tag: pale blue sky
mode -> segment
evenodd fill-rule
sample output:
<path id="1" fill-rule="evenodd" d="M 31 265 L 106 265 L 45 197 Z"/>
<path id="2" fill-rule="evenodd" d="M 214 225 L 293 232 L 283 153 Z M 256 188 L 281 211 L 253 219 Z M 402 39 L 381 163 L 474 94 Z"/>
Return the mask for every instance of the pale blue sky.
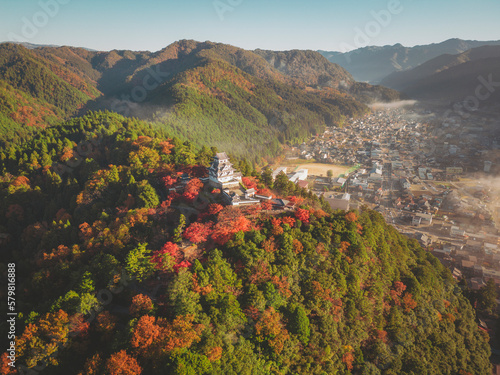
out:
<path id="1" fill-rule="evenodd" d="M 371 45 L 382 45 L 400 43 L 407 46 L 439 42 L 451 38 L 482 40 L 500 40 L 500 0 L 478 0 L 474 2 L 462 0 L 359 0 L 355 1 L 315 0 L 302 1 L 294 0 L 146 0 L 142 1 L 120 0 L 0 0 L 0 41 L 19 40 L 40 44 L 72 45 L 100 50 L 123 49 L 156 51 L 179 39 L 207 40 L 226 43 L 248 49 L 260 48 L 277 50 L 302 49 L 344 50 L 349 47 L 362 47 L 366 40 Z M 384 12 L 389 15 L 388 9 L 395 10 L 388 22 L 377 21 L 373 13 Z M 366 38 L 359 38 L 359 30 L 369 33 Z"/>

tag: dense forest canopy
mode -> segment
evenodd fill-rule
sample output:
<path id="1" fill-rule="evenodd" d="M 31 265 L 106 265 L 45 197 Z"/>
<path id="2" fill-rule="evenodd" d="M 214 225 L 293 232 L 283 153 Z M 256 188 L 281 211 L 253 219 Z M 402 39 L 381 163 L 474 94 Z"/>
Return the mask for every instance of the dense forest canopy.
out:
<path id="1" fill-rule="evenodd" d="M 449 273 L 432 255 L 385 223 L 381 215 L 373 211 L 332 212 L 323 200 L 301 189 L 280 174 L 274 182 L 267 168 L 258 174 L 247 161 L 232 159 L 245 176 L 242 183 L 263 193 L 286 198 L 297 206 L 293 211 L 274 210 L 266 203 L 241 208 L 222 205 L 219 190 L 205 187 L 201 181 L 216 149 L 196 146 L 164 132 L 164 128 L 107 112 L 95 112 L 40 131 L 29 141 L 0 151 L 0 241 L 2 272 L 6 272 L 5 264 L 15 262 L 17 274 L 17 366 L 40 369 L 46 374 L 386 374 L 490 374 L 488 337 L 478 330 L 473 309 Z M 6 353 L 0 361 L 0 372 L 11 374 Z M 178 185 L 183 174 L 191 176 L 186 185 Z"/>

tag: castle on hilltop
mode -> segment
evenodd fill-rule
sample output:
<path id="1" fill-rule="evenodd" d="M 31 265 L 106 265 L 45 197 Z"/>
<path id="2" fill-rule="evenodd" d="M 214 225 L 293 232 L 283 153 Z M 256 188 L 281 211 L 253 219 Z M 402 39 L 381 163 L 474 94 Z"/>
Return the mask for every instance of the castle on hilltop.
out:
<path id="1" fill-rule="evenodd" d="M 242 178 L 242 174 L 235 169 L 229 159 L 229 158 L 225 152 L 215 154 L 211 164 L 208 169 L 209 177 L 209 182 L 210 186 L 223 190 L 232 188 L 236 188 L 240 185 Z"/>

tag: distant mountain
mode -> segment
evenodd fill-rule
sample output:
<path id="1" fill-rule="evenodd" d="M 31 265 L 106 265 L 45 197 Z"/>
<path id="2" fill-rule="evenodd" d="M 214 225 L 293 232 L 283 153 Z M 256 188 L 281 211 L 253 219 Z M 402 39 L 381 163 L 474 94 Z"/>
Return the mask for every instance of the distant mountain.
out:
<path id="1" fill-rule="evenodd" d="M 338 52 L 318 51 L 330 61 L 341 66 L 351 73 L 355 80 L 375 84 L 381 83 L 384 78 L 393 72 L 411 69 L 427 61 L 444 54 L 458 54 L 468 50 L 486 45 L 500 45 L 500 41 L 470 41 L 458 39 L 450 39 L 441 43 L 411 47 L 405 47 L 399 43 L 392 46 L 372 46 L 361 48 L 345 53 Z"/>
<path id="2" fill-rule="evenodd" d="M 295 83 L 299 85 L 304 84 L 310 88 L 333 88 L 347 94 L 351 95 L 358 100 L 366 104 L 370 104 L 374 102 L 389 102 L 406 98 L 396 91 L 382 86 L 374 86 L 364 83 L 355 81 L 349 72 L 338 65 L 330 62 L 318 52 L 307 50 L 308 51 L 296 50 L 277 52 L 273 51 L 255 50 L 254 52 L 265 58 L 269 64 L 285 75 L 294 79 Z"/>
<path id="3" fill-rule="evenodd" d="M 323 56 L 317 52 L 308 50 L 295 50 L 278 52 L 258 49 L 253 52 L 263 57 L 269 64 L 280 72 L 309 86 L 316 86 L 337 88 L 341 85 L 348 85 L 353 84 L 354 80 L 350 73 L 338 65 L 331 63 Z"/>
<path id="4" fill-rule="evenodd" d="M 22 45 L 27 48 L 29 49 L 33 49 L 46 47 L 55 48 L 60 47 L 59 45 L 47 44 L 37 44 L 26 42 L 17 42 L 11 41 L 13 42 L 7 42 L 10 43 Z M 89 51 L 93 51 L 96 52 L 96 50 L 88 48 L 83 47 L 79 47 L 81 48 Z"/>
<path id="5" fill-rule="evenodd" d="M 494 82 L 500 82 L 500 46 L 485 46 L 475 48 L 460 54 L 452 55 L 446 54 L 431 60 L 411 70 L 393 73 L 383 80 L 383 84 L 405 92 L 411 97 L 422 99 L 428 99 L 450 101 L 462 101 L 470 95 L 475 96 L 477 86 L 481 84 L 480 76 L 487 80 L 490 75 Z M 494 88 L 488 99 L 483 101 L 485 105 L 500 100 L 500 90 Z M 488 89 L 484 88 L 482 93 L 489 93 Z"/>
<path id="6" fill-rule="evenodd" d="M 108 110 L 160 123 L 174 135 L 202 144 L 211 144 L 231 152 L 248 155 L 276 154 L 283 143 L 300 141 L 322 130 L 325 126 L 339 124 L 347 117 L 358 116 L 369 110 L 363 103 L 381 100 L 398 100 L 401 94 L 389 89 L 364 85 L 362 90 L 347 71 L 314 51 L 247 51 L 227 44 L 181 40 L 157 52 L 141 51 L 121 51 L 97 52 L 81 48 L 40 46 L 30 50 L 19 44 L 0 44 L 0 81 L 32 97 L 58 109 L 58 117 L 64 118 L 91 110 Z M 4 116 L 13 118 L 13 106 L 3 106 Z M 40 118 L 41 126 L 46 121 Z"/>

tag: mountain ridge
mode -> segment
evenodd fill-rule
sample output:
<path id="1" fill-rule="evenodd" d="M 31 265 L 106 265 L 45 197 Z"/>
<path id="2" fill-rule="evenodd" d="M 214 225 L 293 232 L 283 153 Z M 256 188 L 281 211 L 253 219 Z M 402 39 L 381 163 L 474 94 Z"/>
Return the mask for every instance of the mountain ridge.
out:
<path id="1" fill-rule="evenodd" d="M 31 80 L 31 87 L 23 82 L 15 82 L 19 70 L 0 64 L 0 78 L 17 87 L 54 104 L 63 103 L 64 118 L 78 113 L 82 115 L 88 110 L 112 110 L 127 115 L 164 123 L 175 135 L 187 138 L 196 133 L 195 143 L 217 143 L 222 147 L 237 147 L 240 138 L 247 139 L 243 147 L 256 154 L 268 155 L 278 153 L 279 144 L 299 141 L 322 130 L 325 126 L 340 125 L 344 118 L 361 115 L 369 109 L 357 99 L 366 101 L 377 100 L 370 97 L 373 90 L 373 97 L 398 98 L 399 94 L 381 87 L 365 87 L 362 95 L 358 98 L 349 91 L 355 83 L 351 75 L 342 68 L 331 63 L 315 51 L 293 51 L 277 53 L 285 64 L 280 64 L 281 71 L 263 57 L 270 53 L 257 53 L 221 43 L 180 40 L 156 52 L 117 50 L 102 52 L 72 47 L 42 47 L 30 50 L 20 45 L 2 44 L 0 48 L 14 52 L 28 61 L 22 68 L 32 76 L 45 76 L 51 79 Z M 251 140 L 253 136 L 270 144 L 258 151 Z M 69 94 L 53 90 L 57 96 L 45 91 L 46 87 L 63 87 Z M 250 91 L 243 87 L 249 85 L 257 89 Z"/>
<path id="2" fill-rule="evenodd" d="M 481 46 L 456 55 L 442 55 L 410 70 L 393 73 L 383 80 L 383 84 L 399 90 L 416 99 L 431 99 L 445 101 L 463 101 L 470 96 L 475 96 L 479 86 L 484 85 L 484 80 L 491 80 L 494 87 L 483 88 L 488 94 L 486 99 L 481 100 L 482 105 L 492 105 L 500 99 L 500 95 L 494 83 L 500 81 L 500 46 Z"/>
<path id="3" fill-rule="evenodd" d="M 413 68 L 427 61 L 446 53 L 451 54 L 458 54 L 470 49 L 485 45 L 500 45 L 500 41 L 484 41 L 464 40 L 456 38 L 452 38 L 442 42 L 423 45 L 418 45 L 411 47 L 406 47 L 398 43 L 394 45 L 378 46 L 368 46 L 344 53 L 340 52 L 318 51 L 332 62 L 336 63 L 350 72 L 357 81 L 366 81 L 370 83 L 380 83 L 385 77 L 394 72 Z"/>

